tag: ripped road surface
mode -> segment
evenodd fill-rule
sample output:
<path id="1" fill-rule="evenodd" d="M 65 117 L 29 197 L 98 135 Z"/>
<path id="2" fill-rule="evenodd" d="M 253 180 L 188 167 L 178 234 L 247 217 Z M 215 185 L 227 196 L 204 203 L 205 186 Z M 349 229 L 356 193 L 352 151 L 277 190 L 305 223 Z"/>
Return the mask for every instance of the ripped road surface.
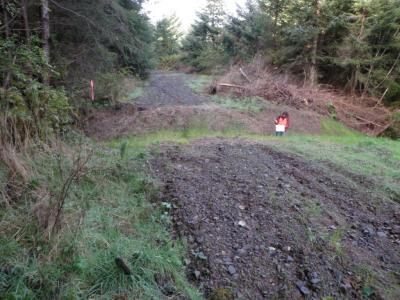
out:
<path id="1" fill-rule="evenodd" d="M 167 145 L 157 150 L 156 157 L 152 162 L 152 168 L 164 188 L 159 200 L 172 203 L 171 213 L 175 227 L 176 234 L 188 241 L 192 254 L 188 263 L 188 276 L 203 290 L 206 297 L 213 299 L 318 299 L 330 296 L 336 299 L 359 299 L 363 298 L 382 299 L 399 299 L 400 225 L 400 205 L 371 192 L 372 184 L 368 179 L 331 169 L 327 166 L 317 165 L 293 155 L 285 154 L 270 146 L 239 140 L 205 140 L 182 146 Z"/>

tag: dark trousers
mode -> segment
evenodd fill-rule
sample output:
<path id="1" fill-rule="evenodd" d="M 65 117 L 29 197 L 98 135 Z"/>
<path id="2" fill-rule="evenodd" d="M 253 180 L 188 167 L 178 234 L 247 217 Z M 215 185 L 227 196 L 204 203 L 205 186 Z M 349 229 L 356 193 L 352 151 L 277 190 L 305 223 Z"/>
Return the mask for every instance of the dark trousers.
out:
<path id="1" fill-rule="evenodd" d="M 284 136 L 284 132 L 276 132 L 276 136 Z"/>

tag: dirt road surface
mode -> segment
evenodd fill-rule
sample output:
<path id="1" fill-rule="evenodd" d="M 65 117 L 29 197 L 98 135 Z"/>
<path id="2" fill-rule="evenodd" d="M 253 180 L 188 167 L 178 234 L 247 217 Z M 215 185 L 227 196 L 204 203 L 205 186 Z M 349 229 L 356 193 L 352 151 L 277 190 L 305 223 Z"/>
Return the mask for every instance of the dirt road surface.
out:
<path id="1" fill-rule="evenodd" d="M 400 215 L 399 206 L 372 194 L 367 186 L 371 183 L 362 178 L 339 172 L 278 151 L 264 145 L 238 140 L 200 140 L 186 147 L 166 146 L 153 162 L 153 170 L 163 184 L 162 200 L 173 203 L 172 213 L 176 232 L 187 240 L 192 250 L 188 274 L 203 290 L 206 296 L 215 299 L 331 299 L 326 297 L 331 296 L 335 299 L 362 299 L 366 295 L 373 299 L 381 299 L 391 287 L 396 287 L 400 257 L 399 245 Z M 398 292 L 387 299 L 398 299 Z"/>
<path id="2" fill-rule="evenodd" d="M 136 105 L 143 107 L 150 108 L 167 106 L 188 105 L 199 105 L 207 101 L 206 97 L 194 93 L 189 87 L 185 85 L 183 74 L 171 73 L 153 73 L 149 80 L 148 85 L 142 97 L 135 101 Z"/>

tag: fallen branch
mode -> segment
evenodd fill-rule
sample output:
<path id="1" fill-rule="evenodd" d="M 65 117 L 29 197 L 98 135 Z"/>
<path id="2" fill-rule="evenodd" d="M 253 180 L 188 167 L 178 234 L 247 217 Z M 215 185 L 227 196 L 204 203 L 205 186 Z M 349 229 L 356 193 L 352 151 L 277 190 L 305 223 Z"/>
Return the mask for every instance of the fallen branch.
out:
<path id="1" fill-rule="evenodd" d="M 132 271 L 131 270 L 122 258 L 118 257 L 115 260 L 116 265 L 123 271 L 125 275 L 132 275 Z"/>
<path id="2" fill-rule="evenodd" d="M 361 121 L 364 121 L 365 123 L 374 125 L 380 127 L 385 127 L 384 125 L 378 124 L 370 120 L 368 120 L 364 118 L 353 114 L 353 116 L 357 119 Z"/>
<path id="3" fill-rule="evenodd" d="M 245 89 L 249 89 L 246 87 L 237 85 L 225 83 L 221 83 L 217 85 L 219 86 L 228 87 L 236 88 Z"/>
<path id="4" fill-rule="evenodd" d="M 386 95 L 389 90 L 389 87 L 388 87 L 383 94 L 374 107 L 375 108 L 381 105 Z"/>
<path id="5" fill-rule="evenodd" d="M 243 70 L 242 68 L 239 68 L 240 72 L 245 79 L 250 83 L 251 83 L 251 81 L 249 77 L 247 75 Z"/>
<path id="6" fill-rule="evenodd" d="M 381 136 L 384 132 L 394 124 L 394 122 L 391 122 L 385 126 L 377 132 L 376 133 L 375 135 L 377 136 Z"/>

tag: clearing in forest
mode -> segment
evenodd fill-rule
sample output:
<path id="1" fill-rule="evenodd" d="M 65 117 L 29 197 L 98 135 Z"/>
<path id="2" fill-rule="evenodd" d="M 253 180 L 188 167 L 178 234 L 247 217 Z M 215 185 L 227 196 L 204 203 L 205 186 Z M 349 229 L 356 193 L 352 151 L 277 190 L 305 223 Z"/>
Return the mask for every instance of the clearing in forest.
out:
<path id="1" fill-rule="evenodd" d="M 128 136 L 132 146 L 147 145 L 153 140 L 164 141 L 171 139 L 180 143 L 165 143 L 150 147 L 153 156 L 149 161 L 149 171 L 160 187 L 159 200 L 166 208 L 173 222 L 174 235 L 187 241 L 190 249 L 186 263 L 188 276 L 209 299 L 297 299 L 306 298 L 331 299 L 350 298 L 399 299 L 400 223 L 399 159 L 400 153 L 393 147 L 395 142 L 382 142 L 343 130 L 349 137 L 331 139 L 309 135 L 323 133 L 323 117 L 315 113 L 255 101 L 250 103 L 251 110 L 231 100 L 209 97 L 197 94 L 186 85 L 187 75 L 158 73 L 153 75 L 143 95 L 130 104 L 100 110 L 88 118 L 86 132 L 98 140 L 115 139 L 109 144 L 118 146 L 121 137 Z M 272 120 L 283 110 L 288 110 L 293 120 L 293 136 L 281 139 L 259 135 L 273 133 Z M 193 140 L 204 135 L 210 137 Z"/>
<path id="2" fill-rule="evenodd" d="M 314 112 L 295 109 L 287 106 L 278 105 L 255 98 L 242 99 L 240 100 L 221 96 L 208 97 L 194 92 L 189 86 L 199 83 L 195 76 L 176 73 L 153 73 L 145 87 L 142 95 L 131 102 L 112 107 L 104 108 L 95 112 L 87 118 L 85 130 L 88 135 L 98 140 L 102 140 L 132 135 L 141 135 L 156 132 L 162 129 L 180 130 L 187 128 L 195 128 L 216 131 L 225 131 L 235 129 L 257 134 L 270 134 L 274 132 L 274 119 L 284 110 L 288 111 L 294 124 L 292 132 L 302 134 L 316 134 L 321 132 L 321 122 L 322 116 Z M 199 89 L 205 88 L 205 84 L 201 82 Z"/>

